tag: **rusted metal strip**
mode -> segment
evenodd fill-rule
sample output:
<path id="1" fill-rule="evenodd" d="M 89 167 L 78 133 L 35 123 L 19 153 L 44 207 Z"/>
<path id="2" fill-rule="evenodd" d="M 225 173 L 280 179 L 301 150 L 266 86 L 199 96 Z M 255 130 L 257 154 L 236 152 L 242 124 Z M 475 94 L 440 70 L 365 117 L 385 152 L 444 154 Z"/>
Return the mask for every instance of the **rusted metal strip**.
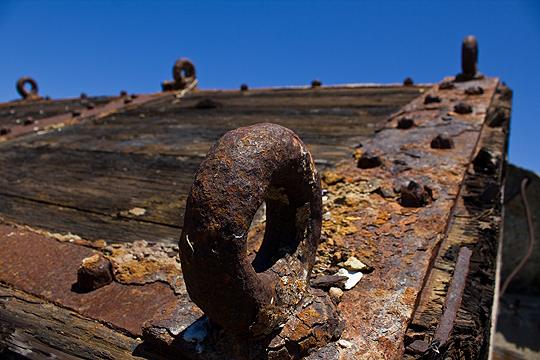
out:
<path id="1" fill-rule="evenodd" d="M 443 346 L 447 342 L 453 327 L 454 323 L 461 301 L 469 269 L 470 259 L 473 251 L 463 246 L 460 251 L 448 293 L 444 305 L 444 312 L 438 324 L 433 341 L 431 343 L 431 348 L 436 352 L 438 352 L 438 348 Z"/>

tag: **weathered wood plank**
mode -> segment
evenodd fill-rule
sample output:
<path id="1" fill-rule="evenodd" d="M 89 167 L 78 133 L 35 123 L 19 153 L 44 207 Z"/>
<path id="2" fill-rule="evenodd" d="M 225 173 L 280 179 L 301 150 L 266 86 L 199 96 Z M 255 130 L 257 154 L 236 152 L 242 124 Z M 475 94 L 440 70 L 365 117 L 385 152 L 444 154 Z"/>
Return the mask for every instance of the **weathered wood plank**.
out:
<path id="1" fill-rule="evenodd" d="M 0 217 L 7 221 L 63 233 L 70 232 L 91 240 L 104 239 L 110 242 L 132 241 L 143 238 L 147 240 L 176 241 L 178 231 L 183 225 L 184 204 L 196 169 L 213 142 L 230 129 L 262 122 L 276 122 L 292 129 L 307 143 L 321 172 L 350 156 L 355 146 L 372 135 L 376 123 L 419 94 L 419 88 L 390 87 L 271 90 L 242 92 L 199 92 L 176 100 L 164 99 L 103 117 L 84 120 L 77 124 L 30 135 L 0 144 L 0 160 L 3 164 L 3 174 L 0 178 Z M 209 97 L 221 105 L 214 109 L 197 109 L 196 104 Z"/>
<path id="2" fill-rule="evenodd" d="M 0 286 L 0 357 L 4 358 L 16 354 L 22 355 L 29 359 L 90 359 L 94 360 L 133 359 L 163 359 L 157 354 L 152 354 L 150 349 L 139 339 L 128 337 L 117 331 L 110 329 L 96 321 L 85 318 L 74 312 L 57 306 L 24 293 L 4 286 Z"/>

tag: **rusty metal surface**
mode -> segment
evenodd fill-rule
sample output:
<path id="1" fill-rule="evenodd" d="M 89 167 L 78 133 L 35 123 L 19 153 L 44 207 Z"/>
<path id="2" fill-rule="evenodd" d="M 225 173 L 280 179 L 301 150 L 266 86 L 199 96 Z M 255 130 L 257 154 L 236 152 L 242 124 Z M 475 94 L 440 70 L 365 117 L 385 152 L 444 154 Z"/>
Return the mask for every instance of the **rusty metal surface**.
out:
<path id="1" fill-rule="evenodd" d="M 473 251 L 464 246 L 460 251 L 448 293 L 444 305 L 444 310 L 443 315 L 439 321 L 432 344 L 436 344 L 437 348 L 444 345 L 447 341 L 454 324 L 455 319 L 460 305 L 469 269 L 469 262 Z"/>
<path id="2" fill-rule="evenodd" d="M 363 278 L 355 288 L 346 292 L 338 308 L 346 322 L 339 359 L 399 358 L 404 350 L 403 337 L 425 277 L 437 252 L 439 243 L 445 235 L 452 208 L 480 133 L 481 127 L 498 82 L 497 79 L 490 78 L 466 83 L 454 83 L 454 89 L 439 89 L 437 85 L 421 97 L 403 108 L 401 112 L 382 125 L 382 129 L 373 139 L 367 140 L 356 154 L 358 160 L 365 151 L 376 151 L 381 159 L 381 165 L 370 168 L 360 168 L 352 161 L 341 166 L 336 172 L 343 180 L 326 187 L 323 222 L 324 241 L 319 250 L 320 263 L 315 265 L 316 270 L 323 271 L 334 266 L 336 253 L 343 257 L 352 255 L 373 266 L 374 271 Z M 411 181 L 428 186 L 434 199 L 420 207 L 406 207 L 400 204 L 401 195 Z M 433 149 L 430 142 L 443 130 L 453 140 L 454 149 Z M 414 120 L 415 126 L 405 130 L 397 128 L 401 116 L 408 116 Z M 473 108 L 470 114 L 459 114 L 454 111 L 455 105 L 464 101 Z M 482 86 L 484 94 L 469 96 L 464 90 L 471 85 Z M 438 97 L 440 101 L 426 103 L 424 99 L 430 94 Z"/>
<path id="3" fill-rule="evenodd" d="M 99 253 L 95 250 L 68 242 L 62 243 L 55 239 L 23 229 L 0 224 L 0 281 L 21 290 L 78 312 L 83 315 L 106 323 L 134 335 L 142 336 L 142 324 L 153 316 L 158 309 L 165 304 L 175 302 L 175 297 L 169 285 L 157 282 L 141 286 L 125 285 L 115 282 L 90 292 L 81 291 L 77 286 L 77 269 L 83 259 Z"/>

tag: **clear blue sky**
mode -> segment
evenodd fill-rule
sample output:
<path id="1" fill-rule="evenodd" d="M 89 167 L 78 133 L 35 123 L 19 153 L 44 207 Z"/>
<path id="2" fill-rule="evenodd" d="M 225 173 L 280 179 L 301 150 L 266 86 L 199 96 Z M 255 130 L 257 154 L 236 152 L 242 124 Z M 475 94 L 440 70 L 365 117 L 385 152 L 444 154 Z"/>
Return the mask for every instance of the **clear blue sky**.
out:
<path id="1" fill-rule="evenodd" d="M 19 98 L 14 85 L 20 76 L 31 76 L 38 82 L 40 94 L 53 98 L 78 97 L 83 91 L 90 95 L 114 95 L 125 89 L 129 93 L 159 92 L 161 81 L 171 79 L 173 62 L 180 57 L 189 57 L 195 63 L 200 88 L 232 89 L 246 82 L 251 88 L 308 84 L 317 77 L 326 85 L 353 83 L 400 83 L 409 75 L 417 83 L 436 83 L 446 76 L 452 76 L 460 72 L 461 39 L 470 34 L 477 36 L 479 44 L 479 71 L 488 76 L 499 76 L 514 92 L 509 154 L 510 162 L 540 173 L 540 2 L 510 1 L 346 1 L 200 1 L 148 2 L 126 1 L 0 1 L 0 102 Z"/>

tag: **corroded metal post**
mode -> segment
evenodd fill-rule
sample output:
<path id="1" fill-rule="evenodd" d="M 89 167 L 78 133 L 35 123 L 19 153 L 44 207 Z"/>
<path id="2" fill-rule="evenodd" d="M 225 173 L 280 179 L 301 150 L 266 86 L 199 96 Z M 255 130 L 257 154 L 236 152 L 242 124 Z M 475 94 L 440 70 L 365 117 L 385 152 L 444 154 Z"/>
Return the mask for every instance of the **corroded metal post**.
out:
<path id="1" fill-rule="evenodd" d="M 465 81 L 475 79 L 479 79 L 484 78 L 482 74 L 478 73 L 478 47 L 477 40 L 474 36 L 470 35 L 463 39 L 461 59 L 462 57 L 462 73 L 456 76 L 456 81 Z"/>
<path id="2" fill-rule="evenodd" d="M 336 308 L 325 294 L 313 294 L 308 285 L 319 242 L 322 218 L 321 182 L 310 154 L 303 142 L 290 130 L 278 125 L 265 123 L 242 128 L 228 132 L 212 147 L 198 170 L 187 203 L 184 229 L 179 242 L 184 279 L 191 299 L 215 322 L 232 334 L 265 342 L 267 346 L 277 351 L 288 351 L 285 347 L 291 333 L 305 332 L 302 337 L 313 339 L 301 346 L 294 339 L 297 355 L 305 353 L 310 346 L 321 346 L 331 339 L 338 325 Z M 267 223 L 263 242 L 253 262 L 248 262 L 246 242 L 248 230 L 255 213 L 264 200 L 267 205 Z M 298 319 L 305 316 L 319 319 L 312 328 L 298 329 Z M 312 333 L 314 329 L 318 330 L 317 337 Z M 289 323 L 295 317 L 297 322 Z"/>

